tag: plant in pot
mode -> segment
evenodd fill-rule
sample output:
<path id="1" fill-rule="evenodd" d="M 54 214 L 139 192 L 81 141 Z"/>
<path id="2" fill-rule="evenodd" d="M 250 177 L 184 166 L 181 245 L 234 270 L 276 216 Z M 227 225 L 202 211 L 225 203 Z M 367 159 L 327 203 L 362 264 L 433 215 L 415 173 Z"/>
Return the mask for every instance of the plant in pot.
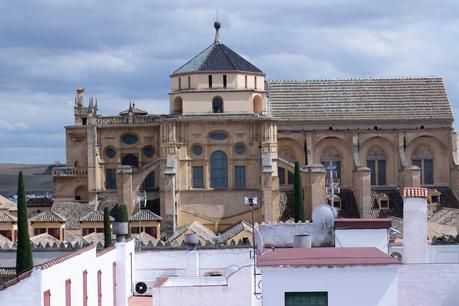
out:
<path id="1" fill-rule="evenodd" d="M 118 205 L 115 218 L 115 222 L 112 223 L 113 232 L 116 236 L 117 242 L 121 242 L 125 241 L 125 238 L 130 236 L 130 233 L 128 221 L 128 212 L 126 204 L 123 204 L 123 203 Z"/>

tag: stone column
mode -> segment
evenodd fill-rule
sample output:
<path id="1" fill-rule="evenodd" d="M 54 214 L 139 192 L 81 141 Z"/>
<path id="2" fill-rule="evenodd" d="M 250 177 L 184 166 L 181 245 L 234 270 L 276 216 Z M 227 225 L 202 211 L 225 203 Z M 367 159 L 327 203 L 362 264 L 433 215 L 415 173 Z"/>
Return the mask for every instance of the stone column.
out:
<path id="1" fill-rule="evenodd" d="M 406 167 L 405 169 L 400 171 L 400 180 L 401 178 L 400 184 L 401 188 L 408 187 L 419 187 L 421 184 L 421 169 L 416 166 Z"/>
<path id="2" fill-rule="evenodd" d="M 304 202 L 305 216 L 308 220 L 311 218 L 313 209 L 318 205 L 326 203 L 325 184 L 325 173 L 324 166 L 319 164 L 313 164 L 305 167 L 301 172 L 302 181 L 304 197 Z"/>
<path id="3" fill-rule="evenodd" d="M 370 212 L 372 203 L 371 202 L 371 169 L 364 167 L 359 167 L 353 171 L 353 177 L 354 195 L 359 212 L 361 218 L 370 218 L 371 216 Z"/>
<path id="4" fill-rule="evenodd" d="M 133 169 L 129 166 L 123 166 L 117 170 L 117 187 L 118 201 L 127 205 L 129 214 L 132 214 L 134 207 L 134 203 L 135 197 L 133 193 L 133 179 L 132 175 Z"/>
<path id="5" fill-rule="evenodd" d="M 176 168 L 177 160 L 171 156 L 167 157 L 166 164 L 161 166 L 161 172 L 163 176 L 161 182 L 161 188 L 160 199 L 162 222 L 162 227 L 168 236 L 172 235 L 175 233 L 177 226 L 176 222 L 177 216 L 177 211 L 176 182 Z"/>

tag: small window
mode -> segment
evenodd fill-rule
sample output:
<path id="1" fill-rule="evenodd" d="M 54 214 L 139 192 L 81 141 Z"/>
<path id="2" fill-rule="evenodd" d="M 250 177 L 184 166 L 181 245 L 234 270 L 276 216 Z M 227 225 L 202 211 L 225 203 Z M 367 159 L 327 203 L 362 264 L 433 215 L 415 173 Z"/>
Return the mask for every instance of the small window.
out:
<path id="1" fill-rule="evenodd" d="M 222 98 L 218 97 L 215 97 L 212 101 L 212 109 L 213 113 L 223 113 L 223 102 Z"/>
<path id="2" fill-rule="evenodd" d="M 131 145 L 135 144 L 138 140 L 137 136 L 132 134 L 125 134 L 127 135 L 122 136 L 122 142 L 127 145 Z"/>
<path id="3" fill-rule="evenodd" d="M 188 76 L 188 89 L 191 89 L 191 78 L 192 77 Z"/>
<path id="4" fill-rule="evenodd" d="M 204 188 L 203 169 L 203 167 L 201 166 L 193 166 L 192 169 L 192 187 L 195 188 Z"/>
<path id="5" fill-rule="evenodd" d="M 245 188 L 246 186 L 246 185 L 245 166 L 235 166 L 235 187 L 238 188 Z"/>
<path id="6" fill-rule="evenodd" d="M 285 185 L 285 169 L 282 167 L 278 167 L 278 171 L 279 185 Z"/>
<path id="7" fill-rule="evenodd" d="M 293 185 L 294 183 L 294 174 L 292 172 L 288 171 L 288 185 Z"/>
<path id="8" fill-rule="evenodd" d="M 198 156 L 202 154 L 203 150 L 201 146 L 197 145 L 193 146 L 192 150 L 194 155 L 197 155 Z"/>
<path id="9" fill-rule="evenodd" d="M 254 80 L 254 88 L 257 89 L 257 78 L 255 75 Z"/>
<path id="10" fill-rule="evenodd" d="M 108 190 L 115 190 L 117 189 L 116 178 L 116 169 L 106 169 L 105 174 L 105 189 Z"/>
<path id="11" fill-rule="evenodd" d="M 211 154 L 210 159 L 211 188 L 228 188 L 228 162 L 227 155 L 222 151 L 216 151 Z"/>
<path id="12" fill-rule="evenodd" d="M 144 156 L 148 158 L 152 158 L 154 154 L 154 151 L 152 146 L 146 146 L 148 147 L 144 147 L 143 152 Z"/>
<path id="13" fill-rule="evenodd" d="M 82 118 L 82 125 L 87 125 L 87 118 Z"/>
<path id="14" fill-rule="evenodd" d="M 179 76 L 178 85 L 179 90 L 183 89 L 182 88 L 181 79 Z"/>
<path id="15" fill-rule="evenodd" d="M 71 306 L 71 280 L 69 279 L 68 278 L 65 282 L 65 290 L 66 302 L 66 306 Z"/>
<path id="16" fill-rule="evenodd" d="M 208 75 L 208 87 L 211 88 L 212 88 L 212 75 Z"/>
<path id="17" fill-rule="evenodd" d="M 113 148 L 109 148 L 105 149 L 105 156 L 110 159 L 113 159 L 116 155 L 116 150 Z"/>
<path id="18" fill-rule="evenodd" d="M 245 80 L 244 79 L 245 82 L 245 86 L 246 90 L 248 86 L 247 76 L 246 74 L 244 78 Z"/>
<path id="19" fill-rule="evenodd" d="M 328 306 L 328 292 L 285 292 L 285 306 L 311 305 L 318 306 Z"/>
<path id="20" fill-rule="evenodd" d="M 219 133 L 219 132 L 217 133 L 212 133 L 210 136 L 211 139 L 214 140 L 219 140 L 219 141 L 227 139 L 227 135 L 223 133 Z"/>
<path id="21" fill-rule="evenodd" d="M 227 88 L 227 75 L 223 75 L 223 87 L 226 88 Z"/>
<path id="22" fill-rule="evenodd" d="M 239 144 L 235 146 L 235 153 L 238 155 L 243 155 L 245 150 L 244 147 L 244 145 L 240 144 Z"/>

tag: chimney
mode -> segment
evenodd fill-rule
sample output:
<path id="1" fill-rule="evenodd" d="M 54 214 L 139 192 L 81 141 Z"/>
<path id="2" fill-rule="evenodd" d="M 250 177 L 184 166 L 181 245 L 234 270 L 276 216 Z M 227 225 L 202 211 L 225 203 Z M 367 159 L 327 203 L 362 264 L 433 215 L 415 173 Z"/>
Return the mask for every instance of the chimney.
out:
<path id="1" fill-rule="evenodd" d="M 190 234 L 185 234 L 185 243 L 187 246 L 188 251 L 186 255 L 186 276 L 190 276 L 195 277 L 199 276 L 199 255 L 197 250 L 198 238 L 197 234 L 195 233 L 188 233 Z"/>
<path id="2" fill-rule="evenodd" d="M 405 187 L 403 193 L 404 202 L 403 213 L 403 263 L 427 263 L 427 201 L 428 191 L 426 188 L 412 187 Z"/>

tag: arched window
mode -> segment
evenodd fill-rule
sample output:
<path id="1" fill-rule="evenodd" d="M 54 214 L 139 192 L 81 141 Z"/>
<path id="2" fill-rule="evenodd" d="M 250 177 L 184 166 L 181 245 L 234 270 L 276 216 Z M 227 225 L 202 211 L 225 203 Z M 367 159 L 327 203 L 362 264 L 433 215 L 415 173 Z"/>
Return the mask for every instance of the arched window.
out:
<path id="1" fill-rule="evenodd" d="M 421 184 L 424 185 L 433 184 L 433 155 L 429 147 L 425 145 L 419 145 L 414 151 L 412 155 L 412 165 L 418 166 L 421 170 Z"/>
<path id="2" fill-rule="evenodd" d="M 212 153 L 211 158 L 210 164 L 211 170 L 211 188 L 224 188 L 228 187 L 228 168 L 227 155 L 222 151 L 216 151 Z"/>
<path id="3" fill-rule="evenodd" d="M 341 156 L 338 150 L 333 146 L 329 146 L 322 151 L 321 156 L 321 162 L 324 166 L 327 171 L 327 177 L 328 175 L 329 168 L 331 165 L 333 172 L 334 170 L 334 177 L 341 179 Z"/>
<path id="4" fill-rule="evenodd" d="M 213 113 L 223 113 L 224 110 L 223 105 L 223 101 L 221 97 L 214 97 L 212 101 L 212 109 Z"/>
<path id="5" fill-rule="evenodd" d="M 371 185 L 375 186 L 376 185 L 387 185 L 386 178 L 386 161 L 387 157 L 383 149 L 379 146 L 375 145 L 368 150 L 366 159 L 367 161 L 367 167 L 371 169 Z"/>
<path id="6" fill-rule="evenodd" d="M 256 114 L 261 114 L 262 112 L 262 98 L 258 95 L 256 95 L 253 99 L 253 112 Z"/>
<path id="7" fill-rule="evenodd" d="M 183 110 L 183 102 L 181 97 L 177 97 L 174 99 L 173 106 L 173 114 L 182 114 Z"/>
<path id="8" fill-rule="evenodd" d="M 80 186 L 75 189 L 75 200 L 80 201 L 87 201 L 88 199 L 88 191 L 86 187 L 84 186 Z"/>
<path id="9" fill-rule="evenodd" d="M 123 155 L 122 161 L 122 165 L 129 165 L 129 166 L 138 168 L 139 164 L 138 163 L 138 159 L 136 155 L 132 154 L 128 154 L 124 156 Z"/>

